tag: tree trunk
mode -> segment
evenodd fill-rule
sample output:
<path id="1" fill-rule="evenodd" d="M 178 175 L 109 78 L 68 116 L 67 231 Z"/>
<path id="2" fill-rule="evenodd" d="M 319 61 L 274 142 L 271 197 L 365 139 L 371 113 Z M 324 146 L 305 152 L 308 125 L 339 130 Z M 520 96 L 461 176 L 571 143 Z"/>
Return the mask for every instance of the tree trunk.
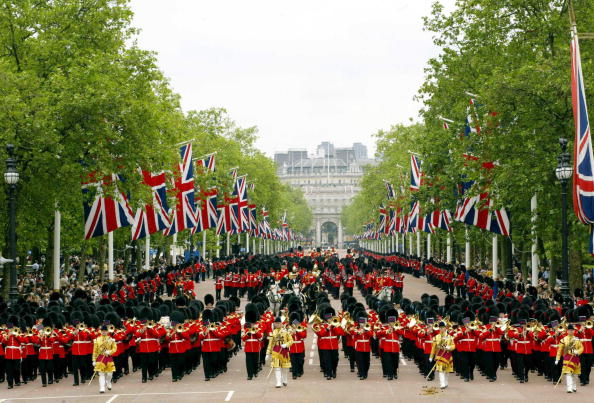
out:
<path id="1" fill-rule="evenodd" d="M 80 259 L 80 264 L 77 279 L 77 284 L 81 285 L 86 277 L 86 262 L 87 254 L 86 241 L 83 241 L 81 254 Z"/>
<path id="2" fill-rule="evenodd" d="M 569 229 L 569 238 L 568 242 L 569 254 L 568 258 L 569 262 L 569 286 L 572 296 L 574 290 L 577 288 L 583 288 L 583 276 L 582 261 L 583 257 L 582 253 L 583 247 L 581 240 L 582 238 L 579 229 L 576 225 L 571 225 Z"/>

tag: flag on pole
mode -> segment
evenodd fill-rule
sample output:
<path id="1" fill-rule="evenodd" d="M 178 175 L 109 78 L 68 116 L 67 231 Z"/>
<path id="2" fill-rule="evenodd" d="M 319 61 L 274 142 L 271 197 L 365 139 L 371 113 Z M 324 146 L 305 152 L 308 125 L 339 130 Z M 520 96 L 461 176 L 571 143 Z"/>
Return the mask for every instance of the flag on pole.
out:
<path id="1" fill-rule="evenodd" d="M 170 227 L 165 230 L 164 234 L 170 236 L 183 230 L 193 228 L 196 224 L 196 220 L 194 194 L 194 183 L 192 157 L 192 143 L 182 145 L 180 149 L 181 161 L 176 169 L 174 183 L 174 190 L 176 194 L 176 205 L 172 215 L 172 222 Z"/>
<path id="2" fill-rule="evenodd" d="M 217 201 L 217 189 L 214 187 L 201 193 L 200 198 L 200 206 L 197 210 L 196 222 L 197 224 L 192 230 L 192 234 L 212 228 L 216 228 L 218 220 Z"/>
<path id="3" fill-rule="evenodd" d="M 572 30 L 571 49 L 572 64 L 571 85 L 575 132 L 574 143 L 573 200 L 575 214 L 581 222 L 590 226 L 590 233 L 589 252 L 594 255 L 594 228 L 591 224 L 594 224 L 594 175 L 593 168 L 594 160 L 584 84 L 578 35 L 575 25 Z"/>
<path id="4" fill-rule="evenodd" d="M 134 214 L 129 205 L 125 194 L 120 191 L 116 187 L 113 198 L 105 195 L 102 187 L 121 178 L 114 174 L 106 177 L 101 181 L 97 181 L 85 183 L 82 187 L 83 197 L 83 206 L 85 222 L 85 239 L 104 235 L 117 229 L 123 227 L 130 226 L 134 219 Z M 92 193 L 92 189 L 94 189 L 95 195 L 93 203 L 89 205 L 87 199 Z"/>
<path id="5" fill-rule="evenodd" d="M 196 160 L 196 164 L 198 168 L 199 167 L 205 172 L 211 173 L 216 171 L 216 158 L 215 160 L 216 154 L 212 153 L 201 159 Z"/>
<path id="6" fill-rule="evenodd" d="M 145 237 L 156 232 L 165 230 L 171 225 L 171 221 L 169 217 L 166 193 L 166 177 L 165 172 L 154 174 L 150 172 L 142 170 L 143 184 L 150 187 L 152 192 L 152 203 L 148 203 L 142 208 L 137 209 L 132 226 L 131 237 L 132 241 Z"/>
<path id="7" fill-rule="evenodd" d="M 422 176 L 421 167 L 421 162 L 420 158 L 411 153 L 411 167 L 410 180 L 411 178 L 410 187 L 410 191 L 416 191 L 420 189 Z"/>

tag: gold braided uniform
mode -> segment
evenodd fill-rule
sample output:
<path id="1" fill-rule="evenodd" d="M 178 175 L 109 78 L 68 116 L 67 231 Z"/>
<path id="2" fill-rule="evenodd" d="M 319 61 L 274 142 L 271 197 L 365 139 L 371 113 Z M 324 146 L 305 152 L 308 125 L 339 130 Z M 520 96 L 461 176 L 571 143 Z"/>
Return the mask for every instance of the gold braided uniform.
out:
<path id="1" fill-rule="evenodd" d="M 273 329 L 273 330 L 269 337 L 269 342 L 266 354 L 271 356 L 271 368 L 291 368 L 291 364 L 289 352 L 289 348 L 293 341 L 291 334 L 284 328 Z M 283 344 L 287 345 L 285 350 L 280 347 Z"/>
<path id="2" fill-rule="evenodd" d="M 115 372 L 115 365 L 112 356 L 116 353 L 117 349 L 117 345 L 114 339 L 109 336 L 105 336 L 101 335 L 94 340 L 94 343 L 92 360 L 96 363 L 94 369 L 97 372 Z M 105 352 L 109 355 L 104 356 Z"/>
<path id="3" fill-rule="evenodd" d="M 575 336 L 570 336 L 568 335 L 561 339 L 559 343 L 556 358 L 557 362 L 563 355 L 563 365 L 562 374 L 573 374 L 577 375 L 581 374 L 581 366 L 579 357 L 583 351 L 583 346 L 580 340 Z"/>
<path id="4" fill-rule="evenodd" d="M 435 358 L 435 370 L 438 372 L 446 372 L 450 373 L 453 372 L 453 359 L 451 351 L 453 351 L 455 348 L 453 337 L 447 334 L 443 335 L 440 333 L 434 337 L 431 351 L 430 358 Z"/>

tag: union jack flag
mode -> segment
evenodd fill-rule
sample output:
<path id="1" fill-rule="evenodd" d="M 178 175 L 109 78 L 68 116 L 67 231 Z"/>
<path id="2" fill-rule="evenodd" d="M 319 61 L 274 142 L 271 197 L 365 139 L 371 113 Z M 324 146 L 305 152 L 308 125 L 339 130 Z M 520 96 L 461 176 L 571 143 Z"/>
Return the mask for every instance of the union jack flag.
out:
<path id="1" fill-rule="evenodd" d="M 196 164 L 202 171 L 211 173 L 215 172 L 216 168 L 215 163 L 215 155 L 217 154 L 212 153 L 205 157 L 206 158 L 196 160 Z"/>
<path id="2" fill-rule="evenodd" d="M 156 232 L 165 230 L 172 224 L 168 214 L 168 208 L 166 194 L 166 176 L 164 172 L 154 174 L 150 172 L 142 170 L 143 183 L 151 188 L 152 192 L 152 203 L 148 203 L 142 208 L 137 209 L 132 226 L 131 237 L 132 241 L 145 237 Z"/>
<path id="3" fill-rule="evenodd" d="M 452 231 L 451 222 L 451 214 L 449 210 L 435 210 L 431 215 L 431 223 L 434 228 L 438 228 L 443 229 L 447 231 Z"/>
<path id="4" fill-rule="evenodd" d="M 267 238 L 270 239 L 271 235 L 271 228 L 269 222 L 269 215 L 268 211 L 264 208 L 262 208 L 262 220 L 261 224 L 262 226 L 261 233 L 263 238 Z"/>
<path id="5" fill-rule="evenodd" d="M 433 234 L 435 233 L 435 227 L 433 226 L 432 219 L 432 213 L 429 213 L 424 216 L 419 217 L 419 229 L 423 230 L 425 232 Z"/>
<path id="6" fill-rule="evenodd" d="M 394 209 L 390 209 L 389 214 L 389 224 L 387 227 L 387 234 L 395 235 L 397 231 L 396 226 L 397 224 L 396 213 Z"/>
<path id="7" fill-rule="evenodd" d="M 416 191 L 420 189 L 422 176 L 421 166 L 421 162 L 420 158 L 412 154 L 411 155 L 411 169 L 410 180 L 411 178 L 410 189 L 412 191 Z"/>
<path id="8" fill-rule="evenodd" d="M 230 173 L 234 182 L 238 179 L 237 178 L 238 168 L 233 168 L 229 170 Z"/>
<path id="9" fill-rule="evenodd" d="M 472 133 L 480 134 L 481 128 L 478 117 L 477 108 L 477 104 L 474 99 L 470 98 L 469 103 L 468 109 L 468 113 L 466 119 L 465 132 L 465 136 L 469 136 Z"/>
<path id="10" fill-rule="evenodd" d="M 388 225 L 387 220 L 387 213 L 386 209 L 383 205 L 379 207 L 379 222 L 378 229 L 377 227 L 378 232 L 385 232 Z"/>
<path id="11" fill-rule="evenodd" d="M 232 207 L 230 203 L 231 199 L 225 198 L 225 203 L 217 206 L 218 212 L 218 218 L 216 230 L 217 235 L 233 231 L 232 222 Z"/>
<path id="12" fill-rule="evenodd" d="M 408 216 L 408 232 L 416 233 L 419 227 L 418 228 L 420 210 L 420 206 L 418 201 L 413 201 L 415 202 L 411 202 L 411 210 Z"/>
<path id="13" fill-rule="evenodd" d="M 385 186 L 387 191 L 387 196 L 388 200 L 394 200 L 396 197 L 394 188 L 390 182 L 386 181 L 384 181 Z"/>
<path id="14" fill-rule="evenodd" d="M 192 230 L 192 234 L 212 228 L 216 228 L 218 220 L 217 201 L 217 195 L 218 193 L 216 188 L 212 188 L 201 193 L 200 200 L 201 204 L 199 209 L 195 212 L 197 213 L 196 219 L 197 225 Z"/>
<path id="15" fill-rule="evenodd" d="M 174 211 L 172 212 L 173 216 L 171 226 L 163 233 L 168 236 L 172 235 L 186 229 L 193 228 L 196 224 L 196 220 L 194 194 L 194 183 L 192 157 L 192 144 L 186 144 L 180 147 L 181 162 L 176 170 L 174 182 L 174 190 L 176 193 L 176 206 Z"/>
<path id="16" fill-rule="evenodd" d="M 248 206 L 247 183 L 246 175 L 236 178 L 234 187 L 232 204 L 233 208 L 232 215 L 232 224 L 234 233 L 240 233 L 249 229 L 249 215 Z"/>
<path id="17" fill-rule="evenodd" d="M 257 236 L 259 235 L 257 219 L 257 211 L 256 206 L 255 204 L 251 204 L 248 206 L 249 210 L 249 226 L 250 232 L 252 236 Z"/>
<path id="18" fill-rule="evenodd" d="M 488 193 L 483 193 L 477 196 L 466 198 L 458 203 L 455 219 L 468 225 L 472 225 L 488 231 L 506 236 L 510 236 L 510 222 L 508 214 L 505 208 L 497 210 L 491 211 L 493 203 Z"/>
<path id="19" fill-rule="evenodd" d="M 591 137 L 582 69 L 578 34 L 574 27 L 572 34 L 571 47 L 572 64 L 571 85 L 575 131 L 574 148 L 573 196 L 574 212 L 580 221 L 591 226 L 591 233 L 589 247 L 590 253 L 594 254 L 594 211 L 594 178 L 593 167 L 594 161 Z"/>
<path id="20" fill-rule="evenodd" d="M 114 174 L 110 176 L 106 177 L 101 181 L 90 182 L 82 185 L 83 199 L 83 206 L 85 222 L 85 239 L 104 235 L 117 229 L 123 227 L 130 226 L 134 218 L 134 214 L 128 203 L 126 196 L 116 188 L 113 197 L 104 196 L 102 187 L 120 178 Z M 95 197 L 93 202 L 90 206 L 87 201 L 90 192 L 90 188 L 95 188 Z"/>

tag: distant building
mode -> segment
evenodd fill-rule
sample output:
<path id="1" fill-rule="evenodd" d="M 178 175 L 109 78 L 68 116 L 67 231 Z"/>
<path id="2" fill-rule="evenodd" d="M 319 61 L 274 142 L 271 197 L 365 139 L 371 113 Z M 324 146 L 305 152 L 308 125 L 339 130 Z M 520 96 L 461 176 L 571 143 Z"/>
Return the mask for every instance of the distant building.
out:
<path id="1" fill-rule="evenodd" d="M 358 142 L 351 147 L 335 147 L 331 142 L 322 142 L 316 149 L 315 155 L 308 155 L 306 151 L 302 149 L 276 153 L 274 159 L 281 182 L 300 188 L 312 210 L 314 216 L 315 228 L 310 235 L 314 238 L 316 245 L 326 244 L 342 247 L 344 239 L 341 217 L 342 210 L 360 190 L 359 182 L 366 166 L 375 164 L 374 160 L 367 158 L 367 147 Z"/>

